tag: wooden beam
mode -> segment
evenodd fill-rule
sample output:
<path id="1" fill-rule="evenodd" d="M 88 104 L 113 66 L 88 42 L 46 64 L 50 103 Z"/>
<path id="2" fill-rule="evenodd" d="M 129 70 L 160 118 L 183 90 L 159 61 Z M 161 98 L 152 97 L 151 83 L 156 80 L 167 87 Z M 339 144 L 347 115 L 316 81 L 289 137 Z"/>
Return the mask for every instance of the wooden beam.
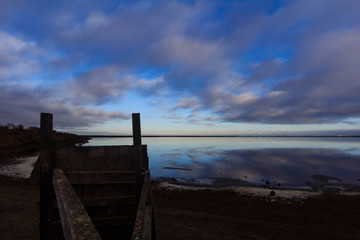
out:
<path id="1" fill-rule="evenodd" d="M 140 117 L 140 113 L 133 113 L 132 115 L 132 119 L 133 137 L 133 145 L 136 146 L 141 146 L 141 134 Z"/>
<path id="2" fill-rule="evenodd" d="M 157 239 L 155 216 L 154 208 L 152 200 L 150 177 L 150 172 L 145 170 L 144 177 L 144 184 L 142 189 L 140 201 L 139 201 L 137 213 L 133 233 L 132 240 L 146 240 Z"/>
<path id="3" fill-rule="evenodd" d="M 130 226 L 130 228 L 133 224 L 134 226 L 135 218 L 134 216 L 114 216 L 116 217 L 112 217 L 92 218 L 92 223 L 93 221 L 94 226 L 101 228 L 102 227 L 111 227 L 126 226 Z M 61 221 L 55 221 L 54 224 L 55 226 L 53 227 L 57 230 L 61 230 L 62 228 L 62 226 Z"/>
<path id="4" fill-rule="evenodd" d="M 136 203 L 136 196 L 134 195 L 131 195 L 127 196 L 122 196 L 102 197 L 82 198 L 80 199 L 84 207 L 112 206 L 129 205 L 135 205 Z"/>
<path id="5" fill-rule="evenodd" d="M 65 239 L 68 240 L 70 239 L 75 240 L 85 239 L 90 240 L 97 240 L 101 239 L 91 220 L 88 215 L 83 206 L 72 187 L 70 183 L 61 169 L 55 169 L 53 176 L 53 182 L 56 195 L 57 202 L 59 207 L 59 211 Z"/>
<path id="6" fill-rule="evenodd" d="M 133 225 L 135 221 L 135 216 L 119 216 L 117 217 L 112 217 L 94 218 L 92 219 L 93 223 L 98 227 L 107 226 L 118 226 Z"/>
<path id="7" fill-rule="evenodd" d="M 47 149 L 50 145 L 52 141 L 53 122 L 53 115 L 50 113 L 41 113 L 40 118 L 40 137 L 41 149 Z"/>
<path id="8" fill-rule="evenodd" d="M 53 115 L 49 113 L 41 113 L 40 118 L 40 153 L 39 157 L 40 173 L 40 240 L 52 240 L 54 236 L 52 228 L 53 214 L 52 204 L 54 197 L 54 192 L 52 184 L 52 178 L 54 163 L 54 148 L 52 140 L 53 122 Z"/>
<path id="9" fill-rule="evenodd" d="M 134 168 L 136 172 L 136 177 L 137 187 L 136 185 L 137 204 L 140 199 L 141 191 L 142 187 L 143 177 L 141 174 L 144 170 L 148 170 L 144 168 L 143 163 L 143 159 L 141 137 L 140 115 L 140 113 L 133 113 L 132 116 L 133 139 L 133 150 Z"/>
<path id="10" fill-rule="evenodd" d="M 65 174 L 72 185 L 80 185 L 89 184 L 93 185 L 102 184 L 120 184 L 135 183 L 136 180 L 135 171 L 80 171 L 76 172 L 65 172 Z"/>

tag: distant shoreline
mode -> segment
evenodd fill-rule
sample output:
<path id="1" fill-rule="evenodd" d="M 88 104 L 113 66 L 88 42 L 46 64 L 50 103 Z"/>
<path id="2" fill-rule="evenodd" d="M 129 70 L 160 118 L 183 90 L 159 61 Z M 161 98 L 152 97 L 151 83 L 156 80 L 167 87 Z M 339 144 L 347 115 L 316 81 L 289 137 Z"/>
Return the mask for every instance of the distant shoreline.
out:
<path id="1" fill-rule="evenodd" d="M 168 137 L 173 138 L 177 137 L 182 138 L 190 137 L 203 138 L 212 137 L 217 138 L 215 137 L 226 138 L 247 138 L 251 137 L 260 138 L 267 138 L 271 137 L 280 138 L 301 138 L 305 137 L 316 138 L 322 138 L 326 137 L 337 138 L 359 138 L 360 136 L 358 135 L 350 136 L 352 135 L 329 135 L 331 136 L 321 135 L 316 136 L 310 135 L 299 136 L 281 135 L 260 135 L 262 136 L 256 135 L 143 135 L 141 136 L 145 138 L 164 137 Z M 131 135 L 77 135 L 81 137 L 96 138 L 129 138 L 134 137 Z"/>

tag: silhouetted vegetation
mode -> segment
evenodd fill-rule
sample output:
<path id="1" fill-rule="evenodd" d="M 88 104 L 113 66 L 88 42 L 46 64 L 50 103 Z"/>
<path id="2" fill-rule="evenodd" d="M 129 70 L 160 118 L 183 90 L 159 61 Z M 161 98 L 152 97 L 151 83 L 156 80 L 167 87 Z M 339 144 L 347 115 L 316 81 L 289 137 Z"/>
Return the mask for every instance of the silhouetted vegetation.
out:
<path id="1" fill-rule="evenodd" d="M 8 123 L 7 125 L 0 125 L 0 160 L 9 159 L 9 158 L 25 156 L 36 154 L 40 149 L 40 129 L 37 127 L 32 127 L 24 128 L 23 124 L 16 125 L 12 123 Z M 53 131 L 53 140 L 57 142 L 66 142 L 73 143 L 82 142 L 86 141 L 86 139 L 75 134 Z"/>

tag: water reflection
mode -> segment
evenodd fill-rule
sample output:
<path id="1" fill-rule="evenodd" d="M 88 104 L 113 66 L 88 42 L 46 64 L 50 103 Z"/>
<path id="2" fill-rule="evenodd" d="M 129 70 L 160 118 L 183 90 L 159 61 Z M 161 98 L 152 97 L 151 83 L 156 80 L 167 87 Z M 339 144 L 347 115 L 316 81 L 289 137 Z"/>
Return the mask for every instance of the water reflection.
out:
<path id="1" fill-rule="evenodd" d="M 156 176 L 198 178 L 219 177 L 234 178 L 256 183 L 266 183 L 272 185 L 304 185 L 305 181 L 311 180 L 313 175 L 323 175 L 336 177 L 347 183 L 357 183 L 360 176 L 360 155 L 355 154 L 351 154 L 343 150 L 335 149 L 288 148 L 284 149 L 275 148 L 248 150 L 250 149 L 242 149 L 218 151 L 214 151 L 210 149 L 205 149 L 193 148 L 182 153 L 178 153 L 161 154 L 161 160 L 151 166 L 152 174 Z M 181 169 L 191 169 L 191 171 L 181 171 Z"/>
<path id="2" fill-rule="evenodd" d="M 314 175 L 324 175 L 342 179 L 342 182 L 360 184 L 360 138 L 288 138 L 244 137 L 238 138 L 234 137 L 224 138 L 213 137 L 197 138 L 186 137 L 176 138 L 160 137 L 156 138 L 143 138 L 143 142 L 148 145 L 148 153 L 150 161 L 150 168 L 152 176 L 197 178 L 220 177 L 239 179 L 255 183 L 268 183 L 274 185 L 304 185 L 304 181 L 312 181 Z M 113 145 L 132 144 L 132 138 L 100 138 L 91 140 L 88 145 Z"/>

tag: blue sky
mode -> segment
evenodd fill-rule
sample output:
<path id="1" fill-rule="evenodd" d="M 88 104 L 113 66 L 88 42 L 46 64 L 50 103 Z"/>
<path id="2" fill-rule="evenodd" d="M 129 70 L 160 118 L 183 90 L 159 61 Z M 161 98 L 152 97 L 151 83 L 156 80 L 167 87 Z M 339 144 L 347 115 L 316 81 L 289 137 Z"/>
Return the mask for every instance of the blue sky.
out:
<path id="1" fill-rule="evenodd" d="M 360 2 L 356 0 L 242 1 L 100 1 L 82 0 L 78 1 L 0 0 L 0 124 L 21 123 L 27 126 L 39 125 L 39 112 L 50 112 L 54 114 L 55 129 L 77 132 L 112 132 L 120 134 L 131 133 L 131 112 L 141 112 L 142 130 L 144 134 L 255 134 L 288 132 L 331 131 L 360 132 Z"/>

